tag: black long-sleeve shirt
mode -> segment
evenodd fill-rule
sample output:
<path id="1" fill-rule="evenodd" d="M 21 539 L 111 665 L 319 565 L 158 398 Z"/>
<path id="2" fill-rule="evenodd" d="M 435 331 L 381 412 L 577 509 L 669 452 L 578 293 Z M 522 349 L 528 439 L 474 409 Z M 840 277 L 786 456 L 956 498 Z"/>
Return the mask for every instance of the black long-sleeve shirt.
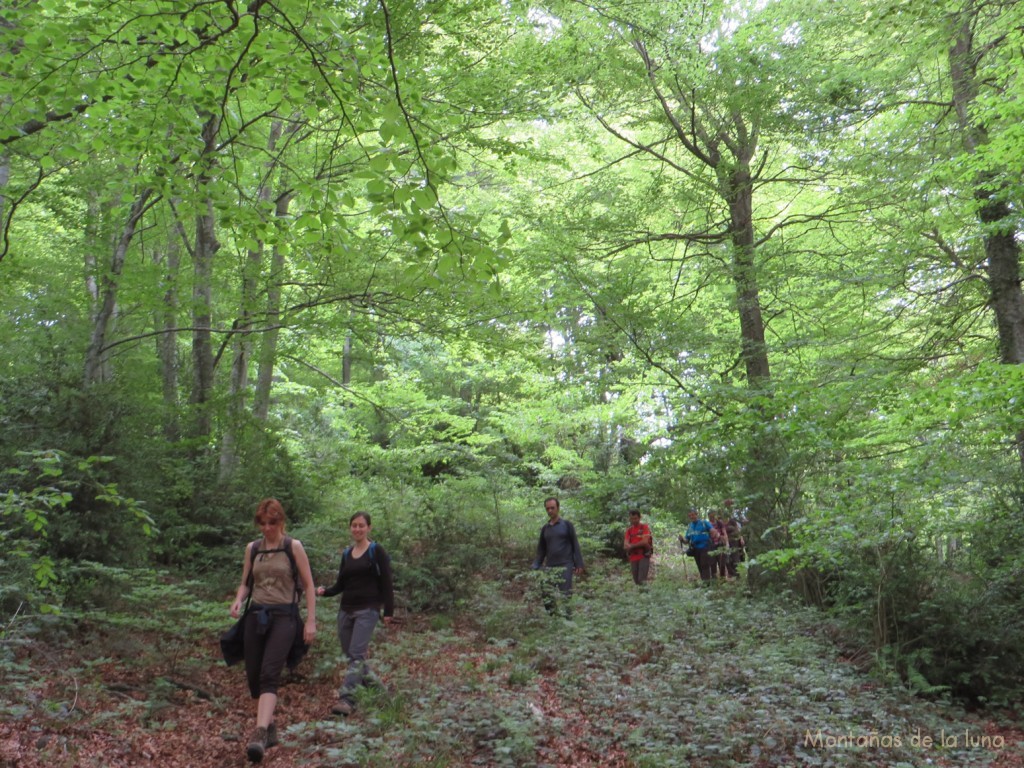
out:
<path id="1" fill-rule="evenodd" d="M 336 583 L 323 591 L 326 598 L 342 593 L 341 606 L 342 610 L 351 611 L 383 607 L 384 616 L 393 616 L 394 608 L 393 578 L 389 556 L 381 545 L 372 543 L 373 553 L 372 561 L 369 548 L 359 557 L 355 557 L 350 551 L 347 557 L 343 556 L 339 569 Z"/>
<path id="2" fill-rule="evenodd" d="M 551 567 L 572 564 L 575 568 L 582 569 L 584 565 L 575 529 L 572 523 L 560 517 L 556 523 L 546 523 L 541 529 L 538 543 L 537 552 L 533 567 L 537 569 L 544 565 Z"/>

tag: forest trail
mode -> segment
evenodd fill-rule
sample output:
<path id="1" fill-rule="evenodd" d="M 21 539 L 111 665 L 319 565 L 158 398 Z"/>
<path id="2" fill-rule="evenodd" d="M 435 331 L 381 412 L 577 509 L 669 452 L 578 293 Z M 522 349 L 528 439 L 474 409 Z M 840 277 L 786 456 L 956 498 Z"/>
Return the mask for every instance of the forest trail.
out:
<path id="1" fill-rule="evenodd" d="M 821 615 L 792 603 L 749 598 L 741 583 L 696 586 L 668 557 L 647 591 L 634 588 L 623 565 L 609 564 L 581 579 L 572 620 L 547 616 L 531 598 L 531 578 L 524 573 L 484 587 L 480 601 L 452 623 L 443 617 L 412 617 L 377 633 L 373 646 L 375 670 L 387 681 L 388 691 L 366 693 L 356 714 L 346 721 L 328 715 L 341 676 L 331 605 L 320 608 L 318 644 L 282 691 L 278 712 L 283 744 L 270 750 L 263 766 L 526 766 L 626 768 L 768 766 L 1024 766 L 1024 734 L 1019 723 L 1001 713 L 970 714 L 943 701 L 928 701 L 883 685 L 841 658 Z M 19 646 L 16 666 L 3 670 L 0 768 L 167 766 L 202 768 L 245 767 L 244 745 L 253 717 L 240 667 L 227 668 L 219 658 L 215 632 L 188 630 L 177 634 L 135 633 L 97 622 L 80 628 L 81 638 L 68 650 L 37 639 Z"/>

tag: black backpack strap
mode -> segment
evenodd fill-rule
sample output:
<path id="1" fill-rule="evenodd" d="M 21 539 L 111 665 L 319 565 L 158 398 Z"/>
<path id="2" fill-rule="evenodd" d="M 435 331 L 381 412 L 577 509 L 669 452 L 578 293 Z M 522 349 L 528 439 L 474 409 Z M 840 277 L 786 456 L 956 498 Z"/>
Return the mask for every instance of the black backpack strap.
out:
<path id="1" fill-rule="evenodd" d="M 250 591 L 250 599 L 254 583 L 254 574 L 253 569 L 256 561 L 259 545 L 261 540 L 257 539 L 249 544 L 250 560 L 250 566 L 247 583 Z"/>
<path id="2" fill-rule="evenodd" d="M 293 590 L 294 588 L 293 601 L 297 604 L 302 591 L 299 584 L 299 578 L 297 564 L 292 550 L 293 538 L 286 536 L 284 539 L 283 548 L 290 562 L 293 580 Z"/>
<path id="3" fill-rule="evenodd" d="M 578 540 L 574 525 L 569 520 L 565 520 L 570 537 L 570 541 L 572 545 L 574 565 L 576 561 L 576 554 L 579 554 L 578 547 Z"/>
<path id="4" fill-rule="evenodd" d="M 293 598 L 297 604 L 301 592 L 297 564 L 292 549 L 293 538 L 286 536 L 283 541 L 281 550 L 272 550 L 275 551 L 284 551 L 290 563 L 293 580 Z M 254 575 L 253 570 L 259 551 L 259 545 L 262 539 L 257 539 L 250 544 L 250 568 L 248 582 L 250 593 L 250 600 L 254 583 Z"/>

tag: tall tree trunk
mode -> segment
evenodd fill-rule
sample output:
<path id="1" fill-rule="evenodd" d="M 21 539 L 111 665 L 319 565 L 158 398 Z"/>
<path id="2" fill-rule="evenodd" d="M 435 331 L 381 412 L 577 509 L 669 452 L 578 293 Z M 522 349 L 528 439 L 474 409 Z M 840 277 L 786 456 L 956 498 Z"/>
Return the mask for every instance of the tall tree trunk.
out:
<path id="1" fill-rule="evenodd" d="M 249 381 L 248 372 L 253 349 L 252 332 L 257 309 L 260 275 L 262 270 L 265 244 L 260 241 L 255 248 L 249 250 L 242 282 L 241 308 L 232 343 L 234 353 L 229 384 L 227 418 L 222 435 L 219 472 L 219 483 L 226 483 L 234 473 L 238 464 L 237 448 L 239 432 L 245 419 L 245 396 Z M 273 171 L 277 164 L 276 159 L 272 159 L 267 163 L 267 171 L 257 193 L 257 198 L 262 209 L 271 202 Z M 268 152 L 272 158 L 283 129 L 283 121 L 275 120 L 271 125 L 268 140 Z"/>
<path id="2" fill-rule="evenodd" d="M 207 198 L 204 210 L 196 216 L 196 231 L 193 258 L 193 321 L 192 344 L 193 378 L 190 402 L 194 407 L 193 437 L 208 438 L 212 435 L 212 417 L 210 405 L 214 388 L 214 362 L 212 344 L 212 277 L 214 256 L 219 247 L 216 237 L 214 208 L 212 199 Z M 203 126 L 204 158 L 210 167 L 198 180 L 201 187 L 209 183 L 209 172 L 214 162 L 213 156 L 219 125 L 219 118 L 211 115 Z"/>
<path id="3" fill-rule="evenodd" d="M 1011 364 L 1024 364 L 1024 295 L 1021 288 L 1020 248 L 1015 236 L 1013 212 L 1007 202 L 997 199 L 991 189 L 982 186 L 976 193 L 976 197 L 981 203 L 979 218 L 987 233 L 984 238 L 988 279 L 990 291 L 990 303 L 995 315 L 1001 362 Z"/>
<path id="4" fill-rule="evenodd" d="M 757 389 L 770 380 L 770 369 L 766 343 L 755 257 L 752 187 L 749 170 L 744 167 L 730 175 L 729 185 L 725 195 L 730 210 L 730 236 L 733 248 L 733 278 L 737 299 L 737 309 L 740 323 L 741 355 L 745 367 L 747 383 L 753 389 Z"/>
<path id="5" fill-rule="evenodd" d="M 264 422 L 268 417 L 274 370 L 277 357 L 277 346 L 281 316 L 281 286 L 285 270 L 285 261 L 283 252 L 275 246 L 272 253 L 267 293 L 266 315 L 267 329 L 261 336 L 261 344 L 254 397 L 253 414 L 256 419 Z M 280 220 L 287 216 L 292 197 L 290 193 L 281 195 L 277 200 L 275 214 Z"/>
<path id="6" fill-rule="evenodd" d="M 160 371 L 162 388 L 162 396 L 166 415 L 163 427 L 164 437 L 170 442 L 175 442 L 181 437 L 177 417 L 178 391 L 178 371 L 179 367 L 176 330 L 178 324 L 179 306 L 178 284 L 181 255 L 181 243 L 179 239 L 185 235 L 179 221 L 175 221 L 174 230 L 169 238 L 167 249 L 163 255 L 164 267 L 164 291 L 161 308 L 157 314 L 156 323 L 163 330 L 156 338 L 156 348 Z"/>
<path id="7" fill-rule="evenodd" d="M 5 193 L 10 181 L 10 161 L 9 156 L 5 153 L 0 153 L 0 238 L 6 239 L 7 226 L 9 214 L 7 210 L 7 197 Z M 0 259 L 1 261 L 6 250 L 6 241 L 0 249 Z"/>
<path id="8" fill-rule="evenodd" d="M 96 286 L 96 293 L 97 304 L 93 319 L 89 344 L 85 354 L 84 377 L 84 386 L 87 388 L 106 379 L 106 365 L 107 361 L 106 340 L 112 321 L 116 314 L 118 288 L 128 249 L 134 237 L 139 223 L 148 207 L 148 201 L 152 193 L 152 189 L 146 189 L 138 196 L 130 208 L 127 219 L 112 253 L 109 268 L 98 279 Z"/>
<path id="9" fill-rule="evenodd" d="M 103 299 L 101 287 L 100 255 L 102 249 L 103 211 L 97 194 L 93 191 L 87 192 L 86 215 L 84 234 L 87 245 L 84 255 L 84 281 L 89 300 L 89 315 L 94 323 L 99 316 Z M 108 374 L 104 361 L 97 363 L 97 371 L 87 378 L 97 381 L 106 380 Z M 87 350 L 85 366 L 87 371 L 90 366 Z"/>
<path id="10" fill-rule="evenodd" d="M 0 262 L 8 250 L 7 234 L 10 223 L 9 219 L 13 216 L 13 210 L 8 210 L 8 202 L 6 191 L 10 181 L 10 155 L 4 151 L 0 156 Z M 0 13 L 0 28 L 9 30 L 14 28 L 14 24 Z M 0 95 L 0 106 L 6 111 L 9 107 L 12 100 L 10 96 L 6 94 Z M 19 40 L 10 45 L 7 50 L 12 52 L 20 49 L 23 41 Z"/>
<path id="11" fill-rule="evenodd" d="M 978 205 L 977 214 L 982 228 L 990 306 L 994 314 L 998 337 L 1000 362 L 1017 366 L 1024 363 L 1024 295 L 1021 284 L 1020 248 L 1017 238 L 1015 213 L 1005 198 L 1006 186 L 994 179 L 994 174 L 984 174 L 975 179 L 974 197 Z M 986 126 L 977 122 L 971 113 L 979 92 L 977 69 L 981 54 L 975 50 L 972 24 L 979 10 L 971 5 L 960 22 L 956 38 L 949 52 L 949 63 L 953 93 L 953 103 L 960 125 L 963 146 L 970 155 L 989 142 Z M 1024 472 L 1024 423 L 1014 434 L 1015 449 L 1022 472 Z"/>
<path id="12" fill-rule="evenodd" d="M 248 370 L 252 352 L 252 331 L 258 279 L 263 255 L 263 243 L 256 248 L 249 250 L 242 280 L 242 305 L 239 318 L 234 327 L 235 332 L 232 338 L 233 355 L 228 387 L 228 399 L 225 422 L 221 437 L 219 472 L 218 480 L 222 485 L 230 479 L 238 465 L 237 447 L 239 434 L 245 415 L 245 395 L 249 380 Z"/>
<path id="13" fill-rule="evenodd" d="M 190 402 L 195 408 L 194 421 L 194 437 L 208 438 L 212 432 L 212 415 L 209 410 L 214 386 L 214 368 L 212 344 L 212 271 L 213 257 L 220 244 L 216 241 L 214 212 L 212 200 L 207 200 L 206 211 L 196 216 L 196 236 L 193 266 L 193 317 L 192 346 L 193 378 Z"/>
<path id="14" fill-rule="evenodd" d="M 345 338 L 343 343 L 342 360 L 342 382 L 343 386 L 348 387 L 351 382 L 352 354 L 352 335 L 351 331 L 346 331 Z"/>
<path id="15" fill-rule="evenodd" d="M 750 174 L 745 162 L 729 175 L 723 194 L 730 210 L 730 235 L 733 251 L 733 281 L 736 293 L 740 328 L 741 358 L 744 364 L 748 389 L 755 400 L 754 409 L 764 417 L 755 423 L 750 439 L 750 458 L 742 473 L 743 494 L 750 512 L 751 547 L 758 550 L 762 532 L 776 528 L 776 508 L 777 468 L 780 464 L 781 449 L 774 437 L 762 427 L 770 419 L 756 402 L 763 395 L 770 394 L 770 368 L 761 303 L 757 270 L 753 220 L 753 193 Z M 763 546 L 772 548 L 782 542 L 766 541 Z M 753 155 L 753 147 L 746 147 L 745 151 Z"/>

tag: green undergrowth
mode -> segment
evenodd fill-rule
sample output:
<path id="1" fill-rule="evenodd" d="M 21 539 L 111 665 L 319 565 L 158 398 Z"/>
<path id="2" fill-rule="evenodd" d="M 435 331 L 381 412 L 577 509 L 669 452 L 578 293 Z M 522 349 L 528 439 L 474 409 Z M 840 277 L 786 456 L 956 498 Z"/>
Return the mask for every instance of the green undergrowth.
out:
<path id="1" fill-rule="evenodd" d="M 648 589 L 636 589 L 621 566 L 591 575 L 578 587 L 571 619 L 547 615 L 533 599 L 529 584 L 517 591 L 514 574 L 505 584 L 486 586 L 456 625 L 380 636 L 374 664 L 389 681 L 393 692 L 368 694 L 357 720 L 313 725 L 333 746 L 309 759 L 315 765 L 413 766 L 540 766 L 559 764 L 558 746 L 570 737 L 577 753 L 595 756 L 625 753 L 631 765 L 651 768 L 792 765 L 839 766 L 985 766 L 1011 746 L 987 735 L 978 721 L 948 702 L 917 699 L 906 690 L 887 686 L 845 663 L 823 630 L 821 613 L 782 598 L 750 597 L 741 582 L 702 586 L 683 579 L 680 572 L 663 568 Z M 444 674 L 428 674 L 440 654 Z"/>
<path id="2" fill-rule="evenodd" d="M 989 736 L 981 720 L 943 699 L 925 699 L 843 661 L 820 612 L 784 597 L 751 596 L 742 581 L 704 586 L 686 579 L 683 570 L 666 558 L 648 588 L 635 588 L 624 565 L 596 563 L 579 583 L 569 617 L 548 614 L 540 604 L 535 573 L 517 570 L 479 584 L 458 613 L 408 617 L 401 627 L 379 627 L 373 643 L 373 668 L 387 688 L 362 691 L 354 718 L 288 722 L 284 736 L 295 765 L 380 768 L 480 766 L 628 765 L 644 768 L 804 765 L 819 766 L 988 766 L 1006 751 L 1021 749 Z M 59 616 L 20 616 L 8 622 L 0 644 L 1 715 L 19 720 L 74 707 L 77 700 L 113 695 L 100 684 L 99 669 L 114 664 L 135 668 L 139 697 L 111 702 L 107 716 L 138 715 L 156 733 L 168 720 L 171 680 L 212 664 L 207 651 L 196 651 L 225 626 L 225 604 L 201 598 L 197 585 L 92 568 L 93 586 L 80 579 L 80 606 Z M 76 644 L 78 665 L 50 663 L 62 676 L 49 702 L 18 694 L 38 678 L 32 660 L 42 653 L 60 654 L 61 644 Z M 303 663 L 311 694 L 340 673 L 335 639 Z M 225 699 L 210 706 L 236 706 Z"/>

